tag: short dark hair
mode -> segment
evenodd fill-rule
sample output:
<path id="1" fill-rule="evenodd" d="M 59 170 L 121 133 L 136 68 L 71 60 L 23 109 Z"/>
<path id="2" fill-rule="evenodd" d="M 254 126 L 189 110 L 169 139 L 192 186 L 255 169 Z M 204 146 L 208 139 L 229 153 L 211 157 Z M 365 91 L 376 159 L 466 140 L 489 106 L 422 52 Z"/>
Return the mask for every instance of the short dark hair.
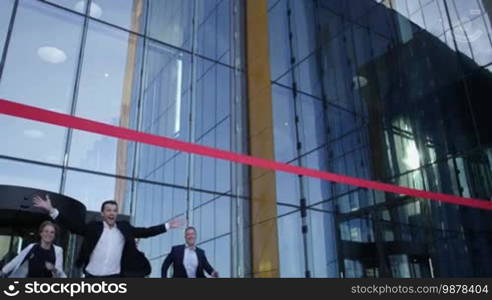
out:
<path id="1" fill-rule="evenodd" d="M 103 212 L 105 207 L 105 205 L 109 204 L 116 205 L 118 208 L 118 203 L 116 201 L 112 200 L 107 200 L 103 202 L 101 206 L 101 212 Z"/>
<path id="2" fill-rule="evenodd" d="M 186 233 L 188 230 L 193 230 L 195 233 L 196 235 L 197 231 L 196 228 L 192 226 L 188 226 L 188 228 L 187 226 L 184 232 Z"/>

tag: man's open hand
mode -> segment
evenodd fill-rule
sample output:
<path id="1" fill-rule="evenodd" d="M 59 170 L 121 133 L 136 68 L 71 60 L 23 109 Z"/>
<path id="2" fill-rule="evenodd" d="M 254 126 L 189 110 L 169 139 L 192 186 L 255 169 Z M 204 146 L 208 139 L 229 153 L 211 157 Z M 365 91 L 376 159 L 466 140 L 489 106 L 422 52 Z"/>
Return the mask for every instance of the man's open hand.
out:
<path id="1" fill-rule="evenodd" d="M 53 206 L 52 205 L 51 200 L 48 194 L 46 195 L 46 199 L 41 198 L 39 195 L 36 195 L 33 199 L 33 206 L 39 208 L 41 208 L 45 210 L 49 213 L 53 210 Z"/>
<path id="2" fill-rule="evenodd" d="M 168 222 L 169 226 L 170 229 L 183 227 L 186 223 L 186 221 L 182 218 L 177 218 Z"/>

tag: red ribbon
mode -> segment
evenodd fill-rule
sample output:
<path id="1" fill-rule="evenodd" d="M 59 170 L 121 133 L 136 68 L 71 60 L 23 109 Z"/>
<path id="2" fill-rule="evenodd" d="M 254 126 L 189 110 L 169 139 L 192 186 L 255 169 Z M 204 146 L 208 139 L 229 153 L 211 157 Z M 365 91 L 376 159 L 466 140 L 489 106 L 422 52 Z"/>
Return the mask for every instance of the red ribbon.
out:
<path id="1" fill-rule="evenodd" d="M 492 210 L 492 202 L 488 200 L 473 199 L 446 194 L 425 191 L 347 176 L 287 164 L 254 157 L 195 144 L 137 131 L 60 113 L 6 100 L 0 98 L 0 113 L 12 116 L 85 131 L 126 140 L 148 144 L 194 154 L 206 156 L 261 168 L 285 172 L 369 189 L 427 199 L 488 210 Z"/>

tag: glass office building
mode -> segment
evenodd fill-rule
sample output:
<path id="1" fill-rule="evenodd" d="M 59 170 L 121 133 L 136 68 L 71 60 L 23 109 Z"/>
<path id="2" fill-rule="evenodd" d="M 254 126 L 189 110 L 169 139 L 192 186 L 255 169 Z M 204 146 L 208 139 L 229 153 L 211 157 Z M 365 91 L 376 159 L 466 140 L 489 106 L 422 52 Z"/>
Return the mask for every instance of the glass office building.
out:
<path id="1" fill-rule="evenodd" d="M 407 187 L 488 200 L 492 197 L 492 174 L 491 125 L 486 114 L 492 108 L 488 99 L 492 88 L 491 1 L 430 0 L 360 1 L 269 1 L 268 15 L 269 19 L 271 71 L 275 136 L 275 158 L 281 161 L 341 174 L 385 182 Z M 285 174 L 277 174 L 277 201 L 281 276 L 380 277 L 421 277 L 490 276 L 492 268 L 491 214 L 485 211 L 364 189 Z"/>
<path id="2" fill-rule="evenodd" d="M 136 0 L 56 1 L 0 1 L 1 26 L 0 32 L 2 52 L 0 94 L 2 98 L 105 123 L 227 150 L 242 152 L 239 136 L 232 130 L 243 122 L 239 107 L 244 100 L 242 83 L 244 70 L 241 58 L 239 1 L 195 1 L 191 0 L 151 1 Z M 155 225 L 176 217 L 187 218 L 197 228 L 199 244 L 206 252 L 210 261 L 224 277 L 245 276 L 232 271 L 244 272 L 234 251 L 243 240 L 237 232 L 233 234 L 233 215 L 238 215 L 236 202 L 244 200 L 239 169 L 230 163 L 84 132 L 1 115 L 0 183 L 34 187 L 68 195 L 84 203 L 89 211 L 98 212 L 104 199 L 115 199 L 120 205 L 120 211 L 138 226 Z M 160 266 L 171 245 L 184 243 L 182 231 L 174 230 L 154 238 L 140 240 L 138 245 L 151 261 L 154 276 L 160 276 Z"/>
<path id="3" fill-rule="evenodd" d="M 310 168 L 414 188 L 492 201 L 492 128 L 487 116 L 492 109 L 488 100 L 492 87 L 492 1 L 484 0 L 18 0 L 0 0 L 0 98 L 139 131 Z M 6 116 L 0 114 L 0 184 L 26 186 L 64 194 L 79 200 L 96 216 L 103 200 L 114 199 L 120 204 L 120 213 L 137 226 L 150 226 L 182 216 L 198 229 L 198 246 L 204 249 L 212 265 L 225 277 L 483 277 L 492 275 L 492 214 L 488 211 L 360 188 L 285 173 L 258 169 L 220 160 Z M 161 263 L 173 245 L 183 243 L 183 231 L 173 230 L 165 234 L 137 242 L 152 264 L 152 277 L 159 277 Z M 0 228 L 0 258 L 28 240 L 26 228 Z M 66 250 L 66 270 L 76 277 L 73 261 L 79 240 L 72 236 L 63 244 Z"/>

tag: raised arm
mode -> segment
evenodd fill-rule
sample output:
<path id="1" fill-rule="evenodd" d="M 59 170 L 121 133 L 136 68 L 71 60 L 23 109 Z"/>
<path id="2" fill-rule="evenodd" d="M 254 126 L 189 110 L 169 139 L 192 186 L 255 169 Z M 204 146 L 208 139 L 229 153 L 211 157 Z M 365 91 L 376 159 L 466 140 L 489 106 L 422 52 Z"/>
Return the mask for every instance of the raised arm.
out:
<path id="1" fill-rule="evenodd" d="M 132 227 L 134 237 L 137 238 L 145 238 L 154 236 L 158 235 L 167 231 L 166 224 L 155 225 L 157 226 L 147 227 Z"/>
<path id="2" fill-rule="evenodd" d="M 145 238 L 154 236 L 163 233 L 165 233 L 167 230 L 181 227 L 184 222 L 182 219 L 179 218 L 172 220 L 169 222 L 155 226 L 149 227 L 133 227 L 133 231 L 134 237 L 139 238 Z"/>
<path id="3" fill-rule="evenodd" d="M 57 208 L 53 207 L 51 200 L 48 194 L 47 194 L 45 199 L 44 199 L 37 195 L 33 199 L 33 206 L 42 209 L 48 213 L 52 219 L 75 234 L 85 235 L 86 231 L 86 227 L 85 224 L 80 223 L 73 220 L 65 216 L 64 212 L 60 212 Z"/>

